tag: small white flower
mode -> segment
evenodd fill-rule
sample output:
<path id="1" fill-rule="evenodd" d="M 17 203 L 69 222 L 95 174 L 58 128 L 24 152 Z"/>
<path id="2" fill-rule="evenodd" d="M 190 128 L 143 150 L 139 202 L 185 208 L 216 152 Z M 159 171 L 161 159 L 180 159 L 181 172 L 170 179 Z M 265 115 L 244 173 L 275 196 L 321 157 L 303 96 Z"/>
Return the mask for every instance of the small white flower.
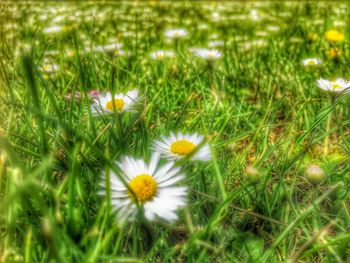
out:
<path id="1" fill-rule="evenodd" d="M 166 31 L 165 31 L 164 35 L 168 38 L 173 39 L 177 39 L 186 37 L 188 34 L 188 32 L 184 29 L 170 29 Z"/>
<path id="2" fill-rule="evenodd" d="M 62 31 L 63 29 L 63 27 L 58 25 L 52 25 L 54 26 L 47 27 L 43 29 L 43 33 L 48 34 L 53 33 L 57 33 Z"/>
<path id="3" fill-rule="evenodd" d="M 58 71 L 59 67 L 58 65 L 54 64 L 45 64 L 40 68 L 41 70 L 42 71 L 46 73 L 53 73 L 57 71 Z"/>
<path id="4" fill-rule="evenodd" d="M 307 58 L 309 59 L 304 59 L 302 62 L 304 66 L 316 66 L 321 64 L 321 60 L 317 58 Z"/>
<path id="5" fill-rule="evenodd" d="M 197 48 L 193 49 L 192 50 L 192 51 L 196 56 L 204 59 L 210 61 L 216 60 L 222 57 L 222 53 L 219 51 L 215 49 L 214 49 Z"/>
<path id="6" fill-rule="evenodd" d="M 176 54 L 172 51 L 158 50 L 160 51 L 155 51 L 150 53 L 150 57 L 155 60 L 162 60 L 166 58 L 173 58 L 175 55 Z"/>
<path id="7" fill-rule="evenodd" d="M 254 21 L 259 21 L 261 18 L 257 10 L 253 9 L 254 10 L 251 10 L 250 14 L 250 18 Z"/>
<path id="8" fill-rule="evenodd" d="M 326 91 L 334 92 L 339 93 L 345 91 L 345 92 L 349 92 L 350 82 L 345 80 L 341 78 L 337 78 L 337 79 L 333 81 L 327 80 L 320 78 L 322 79 L 317 80 L 317 85 L 322 89 Z"/>
<path id="9" fill-rule="evenodd" d="M 197 133 L 191 134 L 184 134 L 180 132 L 176 134 L 171 132 L 169 137 L 163 136 L 162 135 L 161 140 L 158 140 L 153 143 L 153 150 L 162 154 L 166 159 L 173 160 L 179 160 L 183 158 L 192 153 L 196 148 L 204 139 L 204 135 L 198 135 Z M 207 161 L 211 159 L 211 154 L 210 149 L 208 143 L 203 144 L 191 158 L 193 160 L 198 160 Z"/>
<path id="10" fill-rule="evenodd" d="M 111 171 L 110 176 L 111 200 L 112 207 L 117 213 L 117 220 L 122 223 L 128 221 L 134 221 L 138 213 L 137 203 L 142 206 L 145 218 L 149 220 L 153 220 L 157 218 L 163 219 L 167 221 L 173 221 L 177 219 L 176 210 L 182 207 L 186 204 L 186 194 L 187 188 L 182 186 L 178 186 L 177 183 L 184 179 L 184 175 L 179 167 L 174 167 L 174 162 L 168 162 L 159 168 L 160 155 L 154 152 L 148 165 L 143 159 L 136 159 L 127 156 L 121 159 L 117 164 L 121 171 L 120 177 Z M 104 189 L 98 193 L 106 197 L 106 176 L 104 173 L 101 185 Z M 120 179 L 123 178 L 124 182 Z"/>
<path id="11" fill-rule="evenodd" d="M 111 92 L 103 94 L 99 94 L 95 99 L 91 106 L 91 110 L 94 115 L 113 114 L 114 110 L 119 113 L 128 112 L 137 112 L 134 108 L 140 98 L 138 95 L 138 89 L 134 89 L 127 92 L 126 94 L 122 93 L 116 94 L 113 99 Z"/>

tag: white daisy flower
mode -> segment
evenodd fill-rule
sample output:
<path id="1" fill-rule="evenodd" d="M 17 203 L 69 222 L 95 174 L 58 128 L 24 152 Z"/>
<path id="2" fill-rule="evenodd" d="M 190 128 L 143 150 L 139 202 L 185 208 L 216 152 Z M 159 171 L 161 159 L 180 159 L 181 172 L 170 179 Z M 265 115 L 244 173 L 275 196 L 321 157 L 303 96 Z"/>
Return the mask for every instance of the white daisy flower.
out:
<path id="1" fill-rule="evenodd" d="M 250 14 L 250 18 L 255 21 L 259 21 L 261 18 L 257 10 L 253 9 L 254 10 L 251 10 Z"/>
<path id="2" fill-rule="evenodd" d="M 52 25 L 54 26 L 47 27 L 43 29 L 43 33 L 48 34 L 53 33 L 57 33 L 61 32 L 64 28 L 62 26 L 56 25 Z"/>
<path id="3" fill-rule="evenodd" d="M 222 53 L 219 51 L 215 49 L 211 49 L 200 48 L 196 49 L 193 49 L 193 51 L 196 56 L 204 59 L 210 61 L 216 60 L 222 57 Z"/>
<path id="4" fill-rule="evenodd" d="M 41 66 L 40 70 L 46 73 L 53 73 L 57 71 L 58 71 L 59 67 L 58 65 L 54 64 L 43 64 L 45 65 Z"/>
<path id="5" fill-rule="evenodd" d="M 322 78 L 318 80 L 317 81 L 317 85 L 322 89 L 326 91 L 334 92 L 339 93 L 344 91 L 349 93 L 350 81 L 347 81 L 341 78 L 338 78 L 332 81 L 323 79 Z"/>
<path id="6" fill-rule="evenodd" d="M 176 210 L 186 204 L 186 192 L 187 188 L 182 186 L 178 186 L 177 183 L 185 178 L 179 167 L 174 167 L 174 162 L 169 162 L 159 168 L 160 154 L 154 152 L 148 165 L 143 159 L 135 159 L 131 157 L 124 157 L 117 164 L 121 171 L 124 181 L 112 171 L 110 174 L 111 200 L 112 207 L 117 213 L 117 218 L 119 222 L 132 221 L 137 217 L 138 212 L 137 203 L 142 206 L 145 218 L 149 220 L 153 220 L 159 218 L 169 221 L 173 221 L 177 219 Z M 105 189 L 98 193 L 106 197 L 106 175 L 103 175 L 103 179 L 101 186 Z"/>
<path id="7" fill-rule="evenodd" d="M 307 58 L 309 59 L 304 59 L 302 62 L 304 66 L 316 66 L 321 64 L 321 60 L 317 58 Z"/>
<path id="8" fill-rule="evenodd" d="M 135 112 L 134 107 L 140 98 L 138 95 L 138 89 L 134 89 L 129 91 L 125 94 L 121 93 L 117 94 L 113 98 L 110 92 L 103 94 L 98 95 L 91 106 L 91 110 L 94 115 L 109 114 L 113 113 L 115 107 L 116 112 L 120 113 L 127 112 Z"/>
<path id="9" fill-rule="evenodd" d="M 150 53 L 150 57 L 155 60 L 162 60 L 166 58 L 173 58 L 175 55 L 176 54 L 172 51 L 158 50 L 160 51 L 155 51 Z"/>
<path id="10" fill-rule="evenodd" d="M 202 143 L 204 139 L 204 135 L 198 135 L 197 133 L 191 134 L 184 134 L 180 132 L 176 134 L 171 132 L 169 137 L 163 136 L 162 135 L 161 140 L 158 140 L 153 143 L 153 150 L 162 154 L 166 159 L 173 160 L 179 160 L 185 157 L 194 151 L 197 146 Z M 208 143 L 203 144 L 191 158 L 191 160 L 196 160 L 207 161 L 211 159 L 211 154 L 210 149 Z"/>
<path id="11" fill-rule="evenodd" d="M 184 29 L 170 29 L 166 31 L 165 32 L 164 34 L 167 38 L 172 39 L 177 39 L 186 37 L 188 34 L 188 32 Z"/>

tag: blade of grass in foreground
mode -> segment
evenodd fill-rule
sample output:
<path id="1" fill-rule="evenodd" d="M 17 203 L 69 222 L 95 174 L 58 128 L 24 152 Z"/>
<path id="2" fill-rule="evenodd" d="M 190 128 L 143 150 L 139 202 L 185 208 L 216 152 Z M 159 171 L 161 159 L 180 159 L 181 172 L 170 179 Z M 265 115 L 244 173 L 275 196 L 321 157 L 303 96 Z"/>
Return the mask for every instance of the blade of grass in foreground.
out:
<path id="1" fill-rule="evenodd" d="M 34 70 L 34 66 L 32 58 L 28 55 L 24 55 L 22 58 L 22 63 L 28 83 L 28 84 L 31 94 L 33 101 L 33 111 L 35 118 L 38 122 L 40 137 L 40 145 L 41 151 L 44 155 L 48 152 L 48 148 L 46 139 L 45 135 L 45 131 L 43 122 L 41 109 L 40 105 L 40 101 L 37 88 L 35 82 Z"/>
<path id="2" fill-rule="evenodd" d="M 319 206 L 321 202 L 325 200 L 329 195 L 339 187 L 343 185 L 343 184 L 344 183 L 340 182 L 333 186 L 306 208 L 306 210 L 291 223 L 276 239 L 275 241 L 270 247 L 264 254 L 262 258 L 262 262 L 267 262 L 268 259 L 272 254 L 277 247 L 292 230 L 303 220 L 313 211 Z"/>

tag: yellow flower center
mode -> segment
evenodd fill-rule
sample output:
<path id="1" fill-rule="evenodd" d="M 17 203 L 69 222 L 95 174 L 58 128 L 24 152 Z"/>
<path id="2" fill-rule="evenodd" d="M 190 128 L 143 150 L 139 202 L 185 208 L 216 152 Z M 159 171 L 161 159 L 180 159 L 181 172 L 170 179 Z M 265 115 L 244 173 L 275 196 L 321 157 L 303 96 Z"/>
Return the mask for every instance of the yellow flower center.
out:
<path id="1" fill-rule="evenodd" d="M 332 86 L 333 90 L 341 89 L 342 88 L 339 84 L 333 83 Z"/>
<path id="2" fill-rule="evenodd" d="M 115 99 L 113 100 L 112 100 L 108 102 L 107 101 L 106 108 L 108 110 L 113 111 L 113 110 L 114 105 L 116 109 L 120 112 L 121 112 L 124 106 L 124 100 L 122 99 Z"/>
<path id="3" fill-rule="evenodd" d="M 196 146 L 196 145 L 189 141 L 185 140 L 179 140 L 171 144 L 170 151 L 175 154 L 182 155 L 186 155 L 193 151 Z"/>
<path id="4" fill-rule="evenodd" d="M 52 70 L 52 66 L 50 65 L 44 65 L 43 68 L 44 71 L 47 72 Z"/>
<path id="5" fill-rule="evenodd" d="M 164 56 L 165 56 L 163 52 L 160 52 L 156 54 L 156 59 L 160 60 L 164 58 Z"/>
<path id="6" fill-rule="evenodd" d="M 209 52 L 208 53 L 208 57 L 211 58 L 216 58 L 217 53 L 215 51 L 211 51 Z"/>
<path id="7" fill-rule="evenodd" d="M 75 56 L 75 51 L 68 51 L 68 56 L 71 57 Z"/>
<path id="8" fill-rule="evenodd" d="M 310 60 L 309 62 L 308 60 L 308 65 L 315 65 L 316 64 L 314 60 Z"/>
<path id="9" fill-rule="evenodd" d="M 135 195 L 138 201 L 143 203 L 150 200 L 155 196 L 157 188 L 157 184 L 153 177 L 147 174 L 140 174 L 134 178 L 130 181 L 129 186 L 132 191 L 134 194 L 134 196 L 130 191 L 129 194 L 133 199 Z"/>

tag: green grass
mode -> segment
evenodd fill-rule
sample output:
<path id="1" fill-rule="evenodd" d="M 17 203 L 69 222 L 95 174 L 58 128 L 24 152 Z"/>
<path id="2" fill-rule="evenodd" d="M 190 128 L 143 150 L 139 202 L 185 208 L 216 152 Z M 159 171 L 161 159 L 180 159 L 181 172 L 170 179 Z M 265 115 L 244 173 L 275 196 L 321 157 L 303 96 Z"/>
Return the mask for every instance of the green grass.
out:
<path id="1" fill-rule="evenodd" d="M 328 94 L 316 86 L 316 79 L 349 78 L 350 41 L 349 3 L 285 2 L 254 2 L 247 4 L 239 2 L 154 3 L 142 2 L 75 3 L 1 2 L 0 87 L 0 147 L 2 159 L 0 170 L 0 262 L 345 262 L 350 260 L 349 158 L 350 98 L 345 94 Z M 173 223 L 135 221 L 122 227 L 117 224 L 109 202 L 97 195 L 102 171 L 117 169 L 113 163 L 123 155 L 150 158 L 152 141 L 171 131 L 197 132 L 206 135 L 212 149 L 212 160 L 208 162 L 182 162 L 182 168 L 187 177 L 184 183 L 189 188 L 187 206 L 178 211 L 179 219 Z M 87 92 L 92 89 L 115 92 L 126 91 L 137 87 L 143 96 L 137 113 L 96 117 L 92 116 Z M 224 55 L 212 64 L 195 57 L 187 48 L 205 47 L 215 36 L 225 44 L 218 48 Z M 117 38 L 128 56 L 114 56 L 105 52 L 84 52 L 85 48 L 108 43 L 109 38 Z M 305 168 L 310 164 L 318 164 L 325 170 L 327 179 L 316 187 L 305 178 Z M 186 28 L 190 37 L 173 42 L 164 38 L 164 31 L 169 28 Z M 337 28 L 346 35 L 341 43 L 328 43 L 323 34 L 330 28 Z M 172 50 L 176 56 L 162 61 L 153 61 L 149 52 L 161 49 Z M 255 166 L 262 176 L 255 184 L 248 181 L 245 175 L 246 166 Z M 58 65 L 60 70 L 52 74 L 45 74 L 40 69 L 46 58 Z M 309 57 L 322 58 L 321 67 L 305 68 L 300 61 Z M 65 25 L 65 31 L 44 35 L 43 29 L 53 24 Z M 68 93 L 80 91 L 83 95 L 80 101 L 64 99 Z M 329 58 L 326 52 L 335 47 L 341 54 L 335 58 Z M 261 19 L 252 21 L 250 11 L 256 9 Z M 221 19 L 215 22 L 212 12 L 219 12 Z M 263 39 L 263 46 L 248 44 Z M 310 40 L 310 32 L 317 34 L 318 39 Z M 279 31 L 269 31 L 269 26 L 278 26 Z M 76 56 L 68 57 L 67 50 L 73 50 Z M 52 50 L 59 52 L 50 56 Z"/>

